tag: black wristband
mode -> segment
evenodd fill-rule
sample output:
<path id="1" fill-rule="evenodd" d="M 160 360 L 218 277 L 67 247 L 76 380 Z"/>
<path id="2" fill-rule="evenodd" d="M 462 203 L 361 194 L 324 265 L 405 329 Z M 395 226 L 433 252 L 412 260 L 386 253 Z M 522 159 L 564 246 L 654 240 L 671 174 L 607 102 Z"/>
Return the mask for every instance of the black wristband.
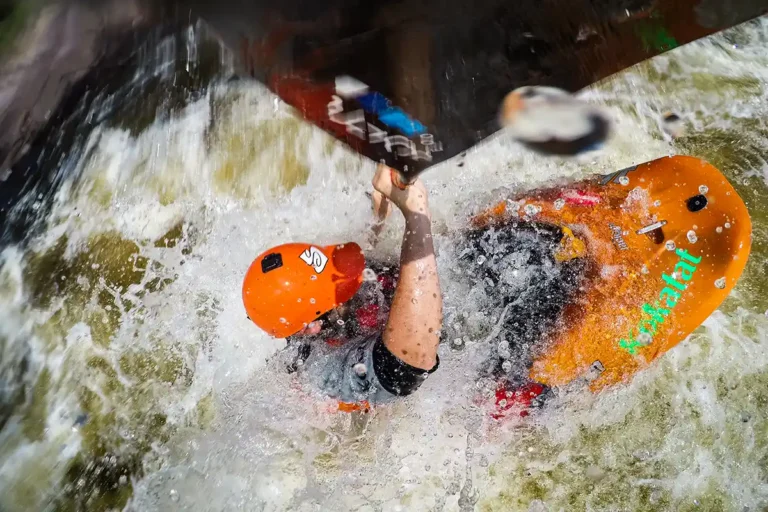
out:
<path id="1" fill-rule="evenodd" d="M 439 366 L 439 357 L 436 356 L 437 360 L 435 366 L 429 370 L 420 369 L 407 364 L 391 353 L 384 343 L 380 335 L 373 346 L 372 360 L 374 372 L 379 382 L 385 390 L 397 396 L 406 396 L 416 391 L 429 375 L 437 370 Z"/>

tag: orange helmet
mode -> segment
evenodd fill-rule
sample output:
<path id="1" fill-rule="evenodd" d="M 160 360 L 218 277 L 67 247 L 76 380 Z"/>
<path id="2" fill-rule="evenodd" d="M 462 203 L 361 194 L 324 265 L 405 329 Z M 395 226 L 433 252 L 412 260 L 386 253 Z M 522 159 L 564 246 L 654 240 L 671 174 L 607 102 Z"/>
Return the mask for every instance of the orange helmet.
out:
<path id="1" fill-rule="evenodd" d="M 354 243 L 323 247 L 302 243 L 291 243 L 272 248 L 256 258 L 246 273 L 243 285 L 243 300 L 248 317 L 257 325 L 271 335 L 277 337 L 287 337 L 300 331 L 310 322 L 353 297 L 361 285 L 365 259 L 360 247 Z"/>

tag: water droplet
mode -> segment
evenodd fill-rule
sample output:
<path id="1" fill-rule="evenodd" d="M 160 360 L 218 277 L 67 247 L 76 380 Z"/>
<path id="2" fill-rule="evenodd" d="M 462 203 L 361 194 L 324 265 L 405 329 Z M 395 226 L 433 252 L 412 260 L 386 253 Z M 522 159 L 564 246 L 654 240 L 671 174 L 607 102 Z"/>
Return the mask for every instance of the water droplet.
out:
<path id="1" fill-rule="evenodd" d="M 534 216 L 541 211 L 541 208 L 535 205 L 531 204 L 527 204 L 524 208 L 526 215 L 530 216 Z"/>
<path id="2" fill-rule="evenodd" d="M 344 320 L 340 319 L 338 319 L 336 323 L 338 324 L 336 325 L 343 326 L 345 324 Z"/>
<path id="3" fill-rule="evenodd" d="M 556 200 L 555 199 L 554 206 L 555 210 L 561 210 L 565 205 L 565 200 L 561 198 L 560 198 Z"/>
<path id="4" fill-rule="evenodd" d="M 724 225 L 724 226 L 726 229 L 730 229 L 731 225 L 729 222 L 726 222 Z"/>
<path id="5" fill-rule="evenodd" d="M 317 280 L 317 276 L 315 275 L 311 275 L 310 278 L 310 280 L 314 281 Z"/>
<path id="6" fill-rule="evenodd" d="M 285 324 L 287 323 L 287 320 L 285 318 L 281 317 L 282 318 L 279 318 L 280 323 Z"/>
<path id="7" fill-rule="evenodd" d="M 365 377 L 367 373 L 367 369 L 365 364 L 361 363 L 356 363 L 353 368 L 355 373 L 358 377 Z"/>
<path id="8" fill-rule="evenodd" d="M 377 280 L 377 276 L 376 272 L 369 268 L 365 268 L 363 272 L 363 280 L 368 282 L 372 282 Z"/>
<path id="9" fill-rule="evenodd" d="M 652 339 L 651 335 L 647 332 L 640 332 L 637 337 L 637 341 L 642 345 L 647 345 L 651 343 Z"/>
<path id="10" fill-rule="evenodd" d="M 507 403 L 508 403 L 506 399 L 503 399 L 498 402 L 499 407 L 503 408 L 506 407 Z"/>
<path id="11" fill-rule="evenodd" d="M 486 257 L 482 255 L 481 255 L 476 259 L 476 263 L 479 265 L 483 265 L 486 260 Z"/>
<path id="12" fill-rule="evenodd" d="M 178 502 L 179 500 L 179 496 L 178 492 L 174 489 L 172 489 L 169 493 L 170 497 L 173 502 Z"/>
<path id="13" fill-rule="evenodd" d="M 665 245 L 666 250 L 670 251 L 674 251 L 676 248 L 676 244 L 674 243 L 675 242 L 670 240 L 666 242 Z"/>
<path id="14" fill-rule="evenodd" d="M 630 181 L 628 176 L 622 176 L 618 178 L 618 183 L 624 186 L 628 185 Z"/>
<path id="15" fill-rule="evenodd" d="M 300 303 L 303 301 L 301 300 L 303 299 L 299 298 L 297 300 L 298 303 Z"/>
<path id="16" fill-rule="evenodd" d="M 723 229 L 723 228 L 719 226 L 716 228 L 716 232 L 718 233 L 722 233 Z"/>
<path id="17" fill-rule="evenodd" d="M 606 472 L 599 467 L 600 466 L 592 465 L 586 469 L 585 473 L 586 477 L 592 480 L 598 480 L 602 479 Z"/>
<path id="18" fill-rule="evenodd" d="M 655 200 L 653 204 L 656 208 L 657 207 L 661 206 L 661 201 L 659 200 Z"/>
<path id="19" fill-rule="evenodd" d="M 702 194 L 706 194 L 708 191 L 708 187 L 705 185 L 700 185 L 698 189 L 699 193 Z"/>
<path id="20" fill-rule="evenodd" d="M 512 368 L 512 363 L 508 360 L 507 360 L 502 363 L 502 369 L 507 373 L 511 372 Z"/>
<path id="21" fill-rule="evenodd" d="M 696 231 L 690 230 L 687 234 L 687 238 L 690 243 L 696 243 L 697 241 L 697 236 L 695 232 Z"/>
<path id="22" fill-rule="evenodd" d="M 725 277 L 721 277 L 715 281 L 715 287 L 719 289 L 724 289 L 726 286 L 726 279 Z"/>
<path id="23" fill-rule="evenodd" d="M 312 304 L 315 304 L 316 302 L 316 300 L 314 298 L 310 298 L 309 302 Z"/>

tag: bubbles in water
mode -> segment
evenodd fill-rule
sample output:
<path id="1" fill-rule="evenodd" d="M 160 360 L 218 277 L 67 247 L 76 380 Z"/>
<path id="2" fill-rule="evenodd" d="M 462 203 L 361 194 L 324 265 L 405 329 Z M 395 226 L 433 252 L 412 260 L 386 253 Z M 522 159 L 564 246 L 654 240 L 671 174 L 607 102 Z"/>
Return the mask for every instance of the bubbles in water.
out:
<path id="1" fill-rule="evenodd" d="M 337 325 L 341 326 L 345 325 L 345 324 L 344 320 L 340 319 L 338 319 L 336 323 L 337 323 Z"/>
<path id="2" fill-rule="evenodd" d="M 311 279 L 312 281 L 317 280 L 317 276 L 315 275 L 311 275 L 310 277 L 310 281 Z"/>
<path id="3" fill-rule="evenodd" d="M 119 477 L 118 484 L 122 486 L 127 484 L 128 480 L 127 476 L 126 475 L 122 475 Z"/>
<path id="4" fill-rule="evenodd" d="M 365 268 L 363 272 L 363 280 L 367 282 L 373 282 L 377 280 L 377 276 L 376 272 L 369 268 Z"/>
<path id="5" fill-rule="evenodd" d="M 486 259 L 487 258 L 483 255 L 481 255 L 476 259 L 476 263 L 479 265 L 481 265 L 485 263 Z"/>
<path id="6" fill-rule="evenodd" d="M 504 372 L 508 373 L 511 372 L 512 368 L 512 364 L 511 361 L 507 360 L 505 360 L 502 364 L 502 368 Z"/>
<path id="7" fill-rule="evenodd" d="M 565 200 L 561 198 L 556 200 L 555 199 L 554 206 L 555 210 L 559 211 L 560 210 L 565 206 Z"/>
<path id="8" fill-rule="evenodd" d="M 315 304 L 316 302 L 316 300 L 314 298 L 310 298 L 309 302 L 312 304 Z"/>
<path id="9" fill-rule="evenodd" d="M 641 274 L 648 274 L 649 272 L 648 266 L 644 265 L 641 267 Z"/>
<path id="10" fill-rule="evenodd" d="M 708 187 L 705 185 L 700 185 L 698 189 L 701 195 L 702 194 L 706 194 L 708 191 Z"/>
<path id="11" fill-rule="evenodd" d="M 361 363 L 358 363 L 354 365 L 353 369 L 355 373 L 358 377 L 362 377 L 366 376 L 367 372 L 367 369 L 365 364 Z"/>
<path id="12" fill-rule="evenodd" d="M 170 499 L 174 502 L 178 502 L 179 500 L 179 496 L 178 492 L 174 489 L 171 489 L 169 493 Z"/>
<path id="13" fill-rule="evenodd" d="M 690 230 L 687 234 L 687 238 L 690 243 L 696 243 L 697 241 L 697 236 L 695 232 L 696 231 Z"/>
<path id="14" fill-rule="evenodd" d="M 676 245 L 673 240 L 672 242 L 671 240 L 665 243 L 665 246 L 666 250 L 670 251 L 674 251 L 676 249 Z"/>
<path id="15" fill-rule="evenodd" d="M 653 204 L 656 208 L 657 207 L 661 206 L 661 201 L 659 200 L 655 200 Z"/>
<path id="16" fill-rule="evenodd" d="M 301 300 L 303 299 L 299 298 L 297 300 L 298 303 L 300 303 L 303 301 Z"/>
<path id="17" fill-rule="evenodd" d="M 721 277 L 715 281 L 715 287 L 719 289 L 724 289 L 726 286 L 726 279 L 725 277 Z"/>
<path id="18" fill-rule="evenodd" d="M 731 225 L 729 222 L 726 222 L 724 225 L 724 226 L 726 229 L 730 229 Z"/>
<path id="19" fill-rule="evenodd" d="M 716 228 L 716 232 L 718 233 L 722 233 L 723 229 L 723 228 L 719 226 Z"/>
<path id="20" fill-rule="evenodd" d="M 503 359 L 507 359 L 511 357 L 510 348 L 508 343 L 506 340 L 502 340 L 499 344 L 497 348 L 499 357 Z"/>
<path id="21" fill-rule="evenodd" d="M 624 186 L 627 186 L 629 183 L 630 182 L 629 177 L 625 176 L 621 176 L 618 180 L 618 183 Z"/>
<path id="22" fill-rule="evenodd" d="M 286 325 L 287 321 L 285 318 L 281 317 L 280 319 L 279 317 L 279 322 Z"/>
<path id="23" fill-rule="evenodd" d="M 519 210 L 522 206 L 520 202 L 509 200 L 507 200 L 507 208 L 506 208 L 509 213 L 516 217 L 519 216 Z"/>

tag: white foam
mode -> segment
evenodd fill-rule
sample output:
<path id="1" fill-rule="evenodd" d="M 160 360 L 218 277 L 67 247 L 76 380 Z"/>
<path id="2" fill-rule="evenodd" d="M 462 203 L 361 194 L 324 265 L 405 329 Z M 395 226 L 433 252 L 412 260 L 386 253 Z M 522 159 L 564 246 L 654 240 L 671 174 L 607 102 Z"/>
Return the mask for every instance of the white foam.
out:
<path id="1" fill-rule="evenodd" d="M 323 399 L 297 387 L 291 377 L 268 361 L 284 342 L 270 339 L 246 319 L 240 298 L 242 276 L 254 257 L 267 247 L 294 239 L 326 244 L 353 240 L 364 245 L 371 218 L 366 195 L 374 166 L 336 145 L 325 135 L 294 120 L 286 107 L 274 108 L 274 98 L 258 86 L 230 85 L 195 103 L 169 121 L 153 124 L 136 138 L 119 129 L 106 129 L 92 136 L 93 157 L 81 161 L 82 177 L 59 195 L 46 231 L 32 245 L 37 252 L 52 247 L 62 234 L 69 236 L 68 255 L 75 255 L 93 235 L 113 231 L 138 244 L 142 255 L 161 263 L 138 284 L 116 293 L 126 310 L 109 346 L 100 346 L 85 323 L 75 325 L 53 346 L 33 336 L 33 326 L 48 321 L 62 302 L 41 311 L 25 310 L 21 251 L 9 249 L 3 258 L 0 324 L 26 334 L 12 342 L 21 347 L 29 336 L 34 373 L 47 366 L 58 379 L 47 408 L 46 437 L 35 444 L 9 433 L 13 422 L 2 433 L 8 455 L 0 464 L 0 473 L 13 487 L 28 465 L 51 466 L 51 480 L 59 479 L 81 442 L 72 422 L 79 412 L 75 392 L 82 385 L 102 397 L 105 407 L 122 418 L 144 413 L 144 406 L 163 413 L 178 430 L 165 445 L 157 440 L 145 463 L 146 475 L 135 480 L 131 510 L 162 510 L 182 506 L 218 509 L 309 510 L 382 509 L 387 510 L 468 509 L 476 492 L 488 507 L 526 510 L 536 494 L 525 490 L 536 484 L 548 498 L 531 505 L 562 509 L 571 495 L 597 510 L 584 489 L 619 489 L 616 509 L 646 506 L 627 489 L 648 485 L 679 500 L 706 492 L 713 485 L 736 503 L 755 507 L 768 492 L 759 478 L 759 453 L 736 452 L 727 439 L 708 441 L 710 433 L 726 430 L 744 447 L 761 428 L 756 419 L 734 432 L 733 410 L 749 403 L 725 404 L 714 389 L 718 378 L 760 374 L 768 363 L 767 319 L 744 309 L 712 315 L 695 339 L 682 344 L 628 384 L 595 396 L 581 390 L 555 397 L 537 418 L 494 425 L 483 405 L 477 405 L 477 370 L 488 350 L 480 341 L 488 334 L 501 308 L 487 305 L 486 291 L 444 278 L 446 316 L 466 343 L 460 353 L 441 346 L 441 368 L 415 395 L 364 418 L 329 412 Z M 634 109 L 609 107 L 616 131 L 604 151 L 574 160 L 541 157 L 525 152 L 504 133 L 469 151 L 461 168 L 451 159 L 423 176 L 430 191 L 441 272 L 452 264 L 446 233 L 466 225 L 467 217 L 498 196 L 497 189 L 531 187 L 561 179 L 608 172 L 673 152 L 653 116 L 663 107 L 696 108 L 699 128 L 711 126 L 723 108 L 733 116 L 757 116 L 763 109 L 746 99 L 679 89 L 670 98 L 635 70 L 581 94 L 587 100 L 633 102 Z M 749 45 L 734 64 L 734 54 L 706 41 L 659 59 L 658 69 L 681 67 L 737 76 L 762 76 L 763 49 Z M 179 358 L 190 373 L 176 382 L 139 382 L 120 367 L 121 357 L 138 349 L 154 355 L 153 364 Z M 377 256 L 396 257 L 402 222 L 396 215 L 383 232 Z M 255 153 L 234 143 L 240 133 L 268 136 L 277 129 L 277 143 Z M 125 392 L 110 391 L 104 373 L 85 364 L 96 355 L 111 364 Z M 183 219 L 187 226 L 184 239 L 170 249 L 152 243 Z M 287 171 L 297 162 L 309 169 L 305 183 L 283 192 Z M 192 419 L 203 400 L 212 395 L 215 421 L 201 425 Z M 130 403 L 131 390 L 145 385 L 149 403 Z M 645 432 L 656 429 L 660 438 L 649 444 L 650 454 L 634 456 L 647 441 Z M 173 278 L 161 291 L 146 290 L 153 277 Z M 584 468 L 593 466 L 615 476 L 588 480 Z M 226 105 L 212 130 L 211 101 Z M 221 170 L 230 161 L 238 169 L 232 180 L 221 179 Z M 660 475 L 650 465 L 652 460 L 659 461 Z"/>

